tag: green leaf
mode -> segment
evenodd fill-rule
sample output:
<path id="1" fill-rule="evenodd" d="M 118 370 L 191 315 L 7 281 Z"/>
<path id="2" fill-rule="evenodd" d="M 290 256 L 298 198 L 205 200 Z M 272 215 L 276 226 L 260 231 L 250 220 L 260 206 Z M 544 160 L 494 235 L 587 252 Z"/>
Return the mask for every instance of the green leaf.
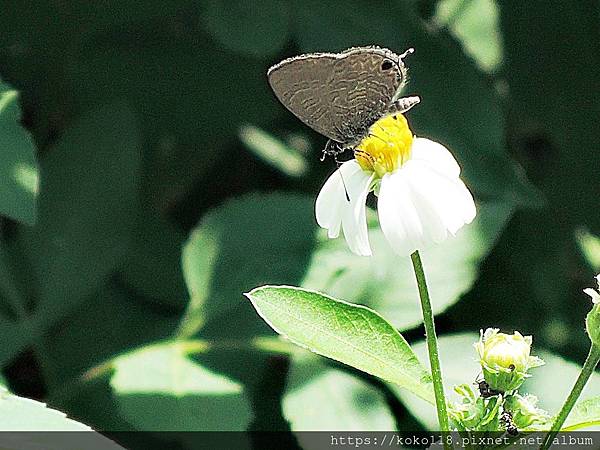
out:
<path id="1" fill-rule="evenodd" d="M 348 250 L 344 239 L 330 240 L 322 233 L 319 247 L 315 253 L 301 286 L 325 292 L 348 301 L 366 304 L 379 312 L 400 330 L 416 326 L 422 322 L 417 285 L 409 257 L 399 257 L 393 253 L 374 219 L 369 234 L 374 256 L 367 258 L 356 257 Z M 512 212 L 512 207 L 501 203 L 479 205 L 478 216 L 476 220 L 459 231 L 456 237 L 450 237 L 443 243 L 421 251 L 435 313 L 440 313 L 459 300 L 462 294 L 468 291 L 476 279 L 480 263 L 492 247 Z"/>
<path id="2" fill-rule="evenodd" d="M 42 180 L 38 222 L 34 228 L 22 230 L 21 240 L 33 269 L 33 290 L 39 301 L 36 311 L 35 321 L 40 328 L 47 327 L 96 290 L 110 273 L 121 264 L 128 247 L 138 210 L 138 194 L 140 171 L 140 140 L 135 118 L 131 110 L 123 103 L 114 103 L 95 110 L 83 116 L 67 130 L 55 146 L 49 149 L 41 162 Z"/>
<path id="3" fill-rule="evenodd" d="M 18 221 L 33 225 L 36 219 L 36 201 L 38 194 L 38 167 L 35 157 L 35 147 L 29 133 L 20 125 L 21 115 L 18 100 L 18 92 L 0 81 L 0 198 L 0 214 L 6 215 Z"/>
<path id="4" fill-rule="evenodd" d="M 3 344 L 0 350 L 0 364 L 4 365 L 20 352 L 26 349 L 27 345 L 34 339 L 40 335 L 38 334 L 33 334 L 30 330 L 34 326 L 29 319 L 21 322 L 0 316 L 0 336 L 2 336 Z"/>
<path id="5" fill-rule="evenodd" d="M 0 334 L 3 344 L 0 348 L 0 365 L 3 365 L 21 351 L 39 335 L 39 331 L 35 331 L 35 325 L 26 310 L 27 302 L 24 296 L 24 289 L 15 275 L 19 272 L 19 268 L 14 266 L 10 248 L 4 241 L 0 247 Z"/>
<path id="6" fill-rule="evenodd" d="M 457 39 L 461 41 L 466 53 L 472 56 L 482 70 L 489 72 L 495 71 L 502 62 L 502 43 L 499 28 L 498 5 L 492 0 L 478 0 L 466 2 L 462 0 L 443 0 L 437 3 L 437 9 L 435 19 L 437 23 L 450 29 Z"/>
<path id="7" fill-rule="evenodd" d="M 94 425 L 95 429 L 115 431 L 138 431 L 135 427 L 124 419 L 120 414 L 117 399 L 110 385 L 111 369 L 109 364 L 100 366 L 86 373 L 83 378 L 75 384 L 66 384 L 62 392 L 55 391 L 50 398 L 53 404 L 86 422 Z"/>
<path id="8" fill-rule="evenodd" d="M 584 230 L 579 230 L 576 234 L 577 243 L 585 259 L 593 271 L 596 272 L 600 271 L 600 237 L 594 235 Z"/>
<path id="9" fill-rule="evenodd" d="M 2 448 L 8 450 L 19 450 L 25 448 L 34 448 L 48 450 L 74 450 L 82 448 L 116 450 L 123 450 L 123 448 L 100 434 L 95 432 L 88 426 L 70 419 L 62 412 L 49 408 L 43 403 L 11 394 L 4 388 L 0 386 L 0 432 L 4 432 L 2 443 Z M 8 432 L 31 432 L 27 433 L 16 434 L 11 437 Z M 54 432 L 80 432 L 78 433 L 56 433 Z"/>
<path id="10" fill-rule="evenodd" d="M 315 244 L 314 235 L 316 230 L 314 222 L 313 201 L 307 197 L 287 194 L 276 194 L 266 195 L 252 194 L 228 202 L 204 217 L 199 226 L 192 231 L 182 253 L 182 267 L 191 300 L 180 329 L 181 336 L 190 336 L 210 320 L 215 324 L 214 333 L 231 338 L 235 336 L 269 332 L 268 328 L 257 321 L 250 305 L 243 301 L 241 294 L 257 286 L 269 283 L 299 284 Z M 224 328 L 223 321 L 226 317 L 229 325 Z"/>
<path id="11" fill-rule="evenodd" d="M 45 382 L 52 396 L 55 388 L 62 389 L 66 380 L 71 380 L 95 366 L 113 358 L 117 355 L 153 341 L 170 337 L 177 322 L 176 314 L 170 316 L 148 305 L 148 300 L 134 295 L 120 284 L 110 281 L 95 292 L 65 318 L 59 327 L 55 327 L 44 336 Z"/>
<path id="12" fill-rule="evenodd" d="M 308 164 L 306 160 L 300 152 L 277 139 L 271 135 L 259 128 L 251 125 L 245 125 L 241 127 L 239 134 L 242 141 L 249 149 L 268 164 L 278 169 L 286 175 L 294 177 L 299 177 L 305 174 L 308 168 Z"/>
<path id="13" fill-rule="evenodd" d="M 287 1 L 277 0 L 256 0 L 251 3 L 241 0 L 235 0 L 227 2 L 216 0 L 209 0 L 203 13 L 204 25 L 214 39 L 228 49 L 244 54 L 255 56 L 263 56 L 275 54 L 284 46 L 289 34 L 289 12 L 290 6 Z"/>
<path id="14" fill-rule="evenodd" d="M 0 431 L 90 431 L 91 428 L 68 418 L 62 412 L 47 408 L 45 404 L 40 402 L 16 396 L 11 394 L 4 388 L 0 387 Z"/>
<path id="15" fill-rule="evenodd" d="M 364 381 L 340 369 L 328 367 L 322 360 L 306 352 L 297 352 L 292 359 L 285 392 L 282 401 L 283 413 L 292 431 L 354 431 L 358 430 L 381 431 L 390 431 L 396 428 L 394 418 L 381 392 Z M 301 444 L 305 435 L 301 433 L 296 435 Z M 310 448 L 307 444 L 302 448 Z M 310 441 L 309 435 L 306 441 Z M 328 399 L 325 403 L 324 398 Z"/>
<path id="16" fill-rule="evenodd" d="M 181 248 L 185 240 L 185 234 L 155 212 L 144 208 L 141 212 L 137 221 L 135 233 L 127 255 L 120 269 L 120 275 L 127 285 L 134 288 L 136 292 L 159 303 L 183 309 L 188 299 L 180 263 L 181 255 Z"/>
<path id="17" fill-rule="evenodd" d="M 248 399 L 242 385 L 222 375 L 215 373 L 189 358 L 189 354 L 203 352 L 206 348 L 196 343 L 190 344 L 183 342 L 165 342 L 145 347 L 115 359 L 113 365 L 115 371 L 110 383 L 117 397 L 117 402 L 121 415 L 140 430 L 156 431 L 242 431 L 246 429 L 251 418 L 251 412 Z"/>
<path id="18" fill-rule="evenodd" d="M 592 398 L 586 399 L 578 402 L 572 410 L 563 426 L 562 430 L 567 431 L 571 431 L 596 426 L 600 426 L 600 396 Z"/>
<path id="19" fill-rule="evenodd" d="M 538 407 L 548 411 L 552 416 L 558 412 L 576 380 L 580 370 L 579 366 L 551 353 L 535 349 L 535 335 L 531 354 L 542 357 L 546 364 L 531 371 L 531 376 L 518 391 L 523 395 L 529 393 L 535 395 L 539 398 Z M 440 355 L 446 395 L 449 401 L 460 402 L 459 396 L 453 390 L 455 385 L 475 383 L 476 379 L 481 376 L 481 370 L 473 344 L 479 339 L 479 335 L 471 333 L 440 336 L 439 341 Z M 434 407 L 416 399 L 391 385 L 398 394 L 411 413 L 429 430 L 434 430 L 438 428 Z M 583 394 L 590 396 L 600 395 L 600 374 L 594 374 L 585 389 Z M 427 355 L 426 343 L 422 341 L 413 346 L 416 355 L 421 359 Z"/>
<path id="20" fill-rule="evenodd" d="M 308 349 L 313 352 L 341 362 L 405 388 L 421 398 L 431 401 L 433 394 L 430 375 L 421 364 L 404 338 L 376 312 L 364 306 L 351 304 L 316 292 L 298 288 L 281 286 L 265 286 L 253 290 L 245 295 L 249 298 L 259 314 L 274 330 L 294 343 Z"/>
<path id="21" fill-rule="evenodd" d="M 217 260 L 219 247 L 217 230 L 211 230 L 209 226 L 202 225 L 193 231 L 183 248 L 182 255 L 182 268 L 190 298 L 186 312 L 180 324 L 178 335 L 185 337 L 189 337 L 204 326 L 205 322 L 215 313 L 206 312 L 206 303 L 210 296 L 210 288 L 213 275 L 212 273 Z M 230 308 L 231 299 L 222 306 L 223 310 Z"/>

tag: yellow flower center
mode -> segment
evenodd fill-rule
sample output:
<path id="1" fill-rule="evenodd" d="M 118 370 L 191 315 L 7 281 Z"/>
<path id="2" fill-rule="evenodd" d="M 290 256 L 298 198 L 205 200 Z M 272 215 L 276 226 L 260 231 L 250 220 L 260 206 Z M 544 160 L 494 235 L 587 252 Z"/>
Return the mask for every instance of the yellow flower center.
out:
<path id="1" fill-rule="evenodd" d="M 355 157 L 357 161 L 363 170 L 375 173 L 379 178 L 383 177 L 386 173 L 392 173 L 410 159 L 413 136 L 406 119 L 402 114 L 398 113 L 397 114 L 386 116 L 380 119 L 371 126 L 368 136 L 363 139 L 356 147 L 354 151 Z"/>

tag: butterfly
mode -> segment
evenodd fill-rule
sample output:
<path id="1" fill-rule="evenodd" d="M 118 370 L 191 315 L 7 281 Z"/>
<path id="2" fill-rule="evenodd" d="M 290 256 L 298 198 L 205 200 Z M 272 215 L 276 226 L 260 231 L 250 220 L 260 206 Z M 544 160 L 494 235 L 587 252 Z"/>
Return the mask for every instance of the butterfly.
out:
<path id="1" fill-rule="evenodd" d="M 389 114 L 406 112 L 421 101 L 418 96 L 400 97 L 400 93 L 407 81 L 407 69 L 403 62 L 404 58 L 413 52 L 412 47 L 399 56 L 387 48 L 373 47 L 354 47 L 339 53 L 310 53 L 286 59 L 271 67 L 267 73 L 269 83 L 276 96 L 282 104 L 304 123 L 329 139 L 323 151 L 323 159 L 327 155 L 336 156 L 346 150 L 354 148 L 362 139 L 368 135 L 369 129 L 377 120 Z"/>

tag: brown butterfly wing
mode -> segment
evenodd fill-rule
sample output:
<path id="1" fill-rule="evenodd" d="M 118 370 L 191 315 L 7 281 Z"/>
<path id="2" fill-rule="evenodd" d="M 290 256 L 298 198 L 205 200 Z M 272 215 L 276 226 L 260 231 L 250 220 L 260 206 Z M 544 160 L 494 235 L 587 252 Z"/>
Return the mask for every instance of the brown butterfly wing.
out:
<path id="1" fill-rule="evenodd" d="M 401 71 L 396 62 L 397 56 L 384 49 L 359 48 L 336 54 L 321 53 L 305 55 L 285 60 L 269 69 L 268 76 L 271 87 L 282 104 L 301 120 L 316 131 L 333 140 L 343 143 L 353 142 L 378 118 L 385 113 L 402 80 Z M 386 68 L 383 61 L 391 61 L 391 68 Z"/>

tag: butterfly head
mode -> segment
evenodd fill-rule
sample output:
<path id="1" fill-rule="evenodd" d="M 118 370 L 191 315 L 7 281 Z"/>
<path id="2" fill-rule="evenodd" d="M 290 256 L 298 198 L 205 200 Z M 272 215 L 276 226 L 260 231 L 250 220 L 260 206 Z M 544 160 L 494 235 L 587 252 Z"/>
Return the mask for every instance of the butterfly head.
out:
<path id="1" fill-rule="evenodd" d="M 392 53 L 393 57 L 389 58 L 385 58 L 381 64 L 380 70 L 384 71 L 389 70 L 393 70 L 396 75 L 396 79 L 398 86 L 398 91 L 407 83 L 408 77 L 408 71 L 407 67 L 404 63 L 404 59 L 409 55 L 411 55 L 414 51 L 413 47 L 406 50 L 406 51 L 399 55 L 393 54 Z"/>

